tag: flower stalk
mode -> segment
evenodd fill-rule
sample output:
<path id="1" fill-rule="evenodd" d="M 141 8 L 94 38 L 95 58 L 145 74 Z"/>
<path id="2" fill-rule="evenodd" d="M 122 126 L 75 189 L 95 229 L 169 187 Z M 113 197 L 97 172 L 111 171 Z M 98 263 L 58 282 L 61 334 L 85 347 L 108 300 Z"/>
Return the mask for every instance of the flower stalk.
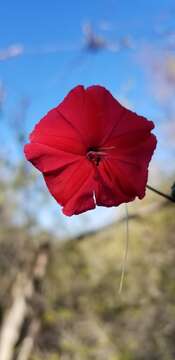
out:
<path id="1" fill-rule="evenodd" d="M 170 201 L 175 203 L 175 198 L 173 198 L 173 197 L 158 190 L 154 188 L 149 185 L 147 185 L 147 188 L 150 190 L 163 197 Z"/>

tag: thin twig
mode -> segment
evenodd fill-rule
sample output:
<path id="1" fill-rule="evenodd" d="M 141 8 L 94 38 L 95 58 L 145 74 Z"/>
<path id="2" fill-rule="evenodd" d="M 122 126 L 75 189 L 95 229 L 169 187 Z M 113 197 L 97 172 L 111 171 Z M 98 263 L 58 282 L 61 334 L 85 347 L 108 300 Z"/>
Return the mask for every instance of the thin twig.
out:
<path id="1" fill-rule="evenodd" d="M 154 188 L 149 185 L 147 185 L 147 188 L 152 191 L 161 196 L 169 200 L 170 200 L 170 201 L 175 203 L 175 199 L 171 196 L 164 193 Z"/>
<path id="2" fill-rule="evenodd" d="M 122 267 L 122 271 L 120 281 L 119 290 L 119 294 L 121 294 L 123 286 L 124 279 L 126 266 L 127 260 L 128 249 L 129 239 L 129 228 L 128 213 L 128 209 L 127 204 L 125 204 L 126 216 L 126 236 L 125 249 L 123 258 Z"/>

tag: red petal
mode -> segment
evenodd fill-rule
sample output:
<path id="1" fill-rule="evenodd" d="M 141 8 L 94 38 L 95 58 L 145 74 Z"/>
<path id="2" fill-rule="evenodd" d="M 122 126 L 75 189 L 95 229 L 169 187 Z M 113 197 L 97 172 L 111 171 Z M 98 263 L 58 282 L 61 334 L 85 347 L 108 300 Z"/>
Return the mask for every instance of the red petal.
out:
<path id="1" fill-rule="evenodd" d="M 70 216 L 74 214 L 78 214 L 82 212 L 86 211 L 95 207 L 93 198 L 94 180 L 94 170 L 92 164 L 83 158 L 78 164 L 74 164 L 70 165 L 62 171 L 56 171 L 45 176 L 45 180 L 48 187 L 51 193 L 54 197 L 58 203 L 64 206 L 63 212 L 67 215 Z"/>
<path id="2" fill-rule="evenodd" d="M 131 135 L 132 140 L 129 139 L 128 136 L 123 136 L 123 137 L 122 141 L 118 142 L 117 138 L 116 141 L 116 145 L 114 149 L 108 151 L 110 152 L 108 152 L 111 160 L 112 159 L 120 160 L 127 164 L 128 163 L 135 165 L 137 168 L 142 167 L 148 167 L 150 161 L 154 151 L 156 147 L 157 142 L 156 137 L 152 134 L 146 134 L 148 135 L 143 138 L 138 138 L 134 136 Z"/>
<path id="3" fill-rule="evenodd" d="M 112 96 L 106 89 L 100 86 L 93 86 L 85 90 L 83 86 L 78 86 L 72 90 L 64 100 L 58 107 L 57 110 L 73 125 L 79 133 L 87 147 L 97 147 L 101 145 L 109 135 L 116 124 L 119 120 L 124 110 L 124 109 Z"/>
<path id="4" fill-rule="evenodd" d="M 39 170 L 44 173 L 54 171 L 60 168 L 64 168 L 64 167 L 77 162 L 82 159 L 82 156 L 78 155 L 76 155 L 64 152 L 42 144 L 34 143 L 29 144 L 25 145 L 24 150 L 27 160 L 28 160 Z"/>
<path id="5" fill-rule="evenodd" d="M 108 161 L 105 161 L 100 164 L 98 171 L 98 187 L 95 193 L 97 205 L 101 206 L 105 206 L 109 207 L 113 206 L 117 206 L 122 203 L 126 202 L 131 201 L 134 199 L 133 194 L 129 195 L 123 191 L 123 190 L 120 183 L 116 177 L 113 171 L 109 166 Z"/>
<path id="6" fill-rule="evenodd" d="M 96 111 L 98 115 L 97 121 L 96 122 L 94 126 L 96 126 L 96 131 L 100 132 L 99 133 L 99 146 L 100 146 L 105 143 L 106 139 L 110 136 L 113 130 L 117 125 L 123 115 L 123 113 L 125 109 L 112 95 L 108 90 L 101 86 L 92 86 L 87 89 L 87 93 L 95 105 Z"/>
<path id="7" fill-rule="evenodd" d="M 150 134 L 143 140 L 143 138 L 137 142 L 135 138 L 135 144 L 129 141 L 129 147 L 127 140 L 124 145 L 121 143 L 115 150 L 111 150 L 107 162 L 111 172 L 115 178 L 119 181 L 123 189 L 124 193 L 136 197 L 143 198 L 145 194 L 145 189 L 147 181 L 148 173 L 148 166 L 152 156 L 154 150 L 156 146 L 156 139 L 154 135 Z M 128 139 L 123 136 L 123 141 Z"/>
<path id="8" fill-rule="evenodd" d="M 57 108 L 57 112 L 63 116 L 64 118 L 72 127 L 77 133 L 79 137 L 83 139 L 83 141 L 86 145 L 87 148 L 88 146 L 88 142 L 86 136 L 86 128 L 84 128 L 84 121 L 85 111 L 84 107 L 85 101 L 85 91 L 83 86 L 78 86 L 69 92 L 69 93 Z"/>
<path id="9" fill-rule="evenodd" d="M 144 138 L 148 136 L 150 132 L 154 127 L 154 123 L 141 116 L 140 116 L 133 112 L 124 108 L 124 110 L 122 116 L 118 119 L 118 123 L 117 124 L 113 129 L 110 135 L 106 141 L 105 140 L 104 146 L 117 146 L 127 147 L 132 145 L 132 143 L 137 142 L 144 140 Z"/>
<path id="10" fill-rule="evenodd" d="M 136 165 L 135 166 L 130 164 L 117 161 L 108 160 L 107 163 L 109 170 L 112 173 L 116 183 L 121 188 L 123 193 L 128 199 L 126 202 L 133 200 L 137 195 L 139 198 L 143 198 L 145 194 L 145 189 L 147 180 L 148 172 L 147 168 L 145 167 L 140 167 Z"/>
<path id="11" fill-rule="evenodd" d="M 30 141 L 43 144 L 65 151 L 77 154 L 84 154 L 86 149 L 79 135 L 69 122 L 60 115 L 56 109 L 52 109 L 45 117 L 43 117 L 40 121 L 35 127 L 33 131 L 30 136 Z"/>
<path id="12" fill-rule="evenodd" d="M 96 194 L 97 202 L 98 205 L 109 206 L 119 205 L 120 203 L 132 201 L 137 195 L 140 199 L 144 197 L 148 174 L 148 165 L 152 155 L 154 149 L 156 145 L 156 140 L 154 135 L 150 134 L 145 141 L 138 145 L 136 142 L 135 146 L 128 149 L 124 147 L 121 149 L 110 150 L 110 156 L 100 163 L 99 170 L 99 177 L 98 181 L 99 183 L 98 190 Z"/>

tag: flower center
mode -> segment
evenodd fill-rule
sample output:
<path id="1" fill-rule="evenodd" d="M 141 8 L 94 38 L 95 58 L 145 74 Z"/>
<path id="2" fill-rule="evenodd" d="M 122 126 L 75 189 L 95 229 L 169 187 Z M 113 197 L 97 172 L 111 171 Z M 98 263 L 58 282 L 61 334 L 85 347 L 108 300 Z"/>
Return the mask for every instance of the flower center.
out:
<path id="1" fill-rule="evenodd" d="M 89 161 L 93 162 L 94 164 L 98 166 L 101 160 L 106 158 L 109 157 L 110 157 L 110 155 L 108 151 L 111 150 L 115 149 L 115 147 L 113 146 L 109 147 L 104 147 L 98 148 L 92 147 L 88 149 L 86 155 Z"/>
<path id="2" fill-rule="evenodd" d="M 93 148 L 89 148 L 87 152 L 87 156 L 88 160 L 89 160 L 94 163 L 94 164 L 98 166 L 101 159 L 101 155 L 98 151 L 97 149 Z"/>
<path id="3" fill-rule="evenodd" d="M 89 148 L 86 155 L 87 155 L 88 160 L 89 160 L 95 164 L 97 166 L 98 166 L 103 157 L 106 155 L 106 152 L 102 151 L 103 150 L 99 148 L 99 149 L 94 147 L 94 148 L 92 147 L 90 148 Z"/>

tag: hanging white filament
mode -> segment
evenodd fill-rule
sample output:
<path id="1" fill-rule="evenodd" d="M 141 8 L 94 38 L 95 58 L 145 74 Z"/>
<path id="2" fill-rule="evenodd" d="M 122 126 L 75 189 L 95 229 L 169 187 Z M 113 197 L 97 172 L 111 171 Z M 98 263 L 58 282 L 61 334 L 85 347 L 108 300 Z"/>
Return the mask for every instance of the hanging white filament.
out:
<path id="1" fill-rule="evenodd" d="M 93 192 L 93 197 L 94 203 L 96 206 L 96 195 L 94 190 Z"/>
<path id="2" fill-rule="evenodd" d="M 119 290 L 119 295 L 122 291 L 123 285 L 125 273 L 127 260 L 128 249 L 129 239 L 129 228 L 128 213 L 128 209 L 127 204 L 125 204 L 126 220 L 126 231 L 125 244 L 124 257 L 123 255 L 122 269 L 120 281 Z"/>

